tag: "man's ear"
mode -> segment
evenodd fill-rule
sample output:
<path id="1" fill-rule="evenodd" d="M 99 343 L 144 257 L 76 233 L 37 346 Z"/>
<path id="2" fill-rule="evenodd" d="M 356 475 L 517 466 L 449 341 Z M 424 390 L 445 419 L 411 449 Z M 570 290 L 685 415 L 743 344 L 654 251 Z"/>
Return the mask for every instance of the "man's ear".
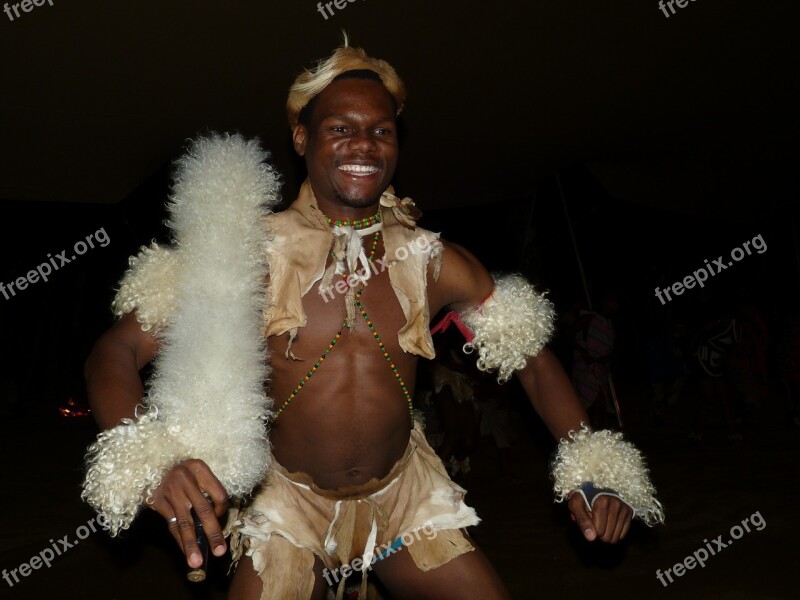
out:
<path id="1" fill-rule="evenodd" d="M 300 124 L 295 127 L 293 134 L 293 144 L 295 150 L 300 157 L 305 155 L 308 134 L 307 128 L 304 125 Z"/>

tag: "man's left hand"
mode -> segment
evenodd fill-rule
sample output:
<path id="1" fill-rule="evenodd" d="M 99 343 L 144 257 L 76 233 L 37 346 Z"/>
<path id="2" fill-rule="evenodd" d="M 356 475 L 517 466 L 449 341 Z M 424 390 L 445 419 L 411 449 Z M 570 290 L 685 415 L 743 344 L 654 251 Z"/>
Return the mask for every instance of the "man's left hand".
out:
<path id="1" fill-rule="evenodd" d="M 586 539 L 591 542 L 598 538 L 607 543 L 616 543 L 627 535 L 633 515 L 632 509 L 622 501 L 612 496 L 602 495 L 597 497 L 591 510 L 588 509 L 582 495 L 576 492 L 568 502 L 568 507 Z"/>

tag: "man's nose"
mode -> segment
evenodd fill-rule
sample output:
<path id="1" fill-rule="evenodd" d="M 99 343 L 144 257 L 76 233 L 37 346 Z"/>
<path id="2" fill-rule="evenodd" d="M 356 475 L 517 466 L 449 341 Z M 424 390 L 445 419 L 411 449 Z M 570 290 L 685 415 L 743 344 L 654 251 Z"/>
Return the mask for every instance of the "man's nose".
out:
<path id="1" fill-rule="evenodd" d="M 350 149 L 365 152 L 373 151 L 376 147 L 376 143 L 372 136 L 371 132 L 365 131 L 354 133 L 349 142 Z"/>

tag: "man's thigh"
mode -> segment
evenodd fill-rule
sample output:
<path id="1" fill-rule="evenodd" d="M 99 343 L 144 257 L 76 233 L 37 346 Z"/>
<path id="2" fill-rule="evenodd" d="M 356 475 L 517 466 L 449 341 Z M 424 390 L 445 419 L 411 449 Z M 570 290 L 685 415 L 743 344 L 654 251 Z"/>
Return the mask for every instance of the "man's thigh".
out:
<path id="1" fill-rule="evenodd" d="M 406 547 L 373 565 L 374 572 L 392 595 L 393 600 L 467 600 L 471 599 L 490 600 L 510 600 L 510 596 L 499 576 L 489 561 L 473 540 L 468 539 L 475 549 L 460 555 L 441 566 L 425 572 L 418 569 Z"/>
<path id="2" fill-rule="evenodd" d="M 263 584 L 261 579 L 253 567 L 252 558 L 244 556 L 239 562 L 229 590 L 228 600 L 260 600 L 262 596 Z M 314 572 L 315 578 L 313 591 L 310 600 L 324 600 L 327 587 L 322 576 L 323 564 L 319 559 L 315 557 L 314 566 Z M 295 600 L 288 598 L 280 600 Z M 272 599 L 275 595 L 268 595 Z M 307 600 L 298 598 L 296 600 Z"/>

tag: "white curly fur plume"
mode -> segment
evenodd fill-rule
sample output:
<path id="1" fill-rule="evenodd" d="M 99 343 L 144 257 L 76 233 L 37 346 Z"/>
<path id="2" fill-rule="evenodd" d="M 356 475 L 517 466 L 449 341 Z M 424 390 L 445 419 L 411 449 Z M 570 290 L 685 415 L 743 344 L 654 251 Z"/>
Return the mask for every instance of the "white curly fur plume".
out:
<path id="1" fill-rule="evenodd" d="M 538 355 L 553 334 L 555 313 L 553 305 L 545 296 L 536 292 L 532 284 L 520 275 L 495 276 L 495 289 L 491 297 L 481 306 L 461 314 L 462 319 L 475 335 L 473 340 L 464 345 L 464 352 L 478 351 L 477 367 L 484 371 L 498 370 L 498 383 L 505 383 L 516 370 L 524 368 L 528 358 Z"/>
<path id="2" fill-rule="evenodd" d="M 583 423 L 581 431 L 569 431 L 570 441 L 564 439 L 560 441 L 552 467 L 556 500 L 560 502 L 566 499 L 570 492 L 580 487 L 584 482 L 592 482 L 596 487 L 613 489 L 634 508 L 636 515 L 649 525 L 664 522 L 663 507 L 655 497 L 656 490 L 650 480 L 641 452 L 629 442 L 622 440 L 622 433 L 605 430 L 592 432 Z"/>
<path id="3" fill-rule="evenodd" d="M 183 459 L 194 458 L 204 460 L 232 496 L 245 496 L 264 478 L 271 458 L 265 425 L 273 401 L 265 395 L 264 384 L 269 373 L 262 331 L 265 295 L 267 232 L 263 220 L 278 201 L 279 182 L 277 174 L 265 161 L 268 157 L 255 140 L 248 141 L 238 135 L 213 136 L 196 140 L 178 164 L 170 209 L 176 247 L 168 251 L 154 247 L 145 250 L 126 275 L 114 308 L 121 310 L 134 308 L 145 317 L 143 321 L 156 327 L 168 324 L 160 333 L 161 348 L 145 402 L 148 412 L 99 435 L 87 454 L 88 469 L 82 497 L 107 519 L 112 536 L 130 525 L 142 503 L 159 484 L 164 472 Z M 169 283 L 159 290 L 149 286 Z"/>

